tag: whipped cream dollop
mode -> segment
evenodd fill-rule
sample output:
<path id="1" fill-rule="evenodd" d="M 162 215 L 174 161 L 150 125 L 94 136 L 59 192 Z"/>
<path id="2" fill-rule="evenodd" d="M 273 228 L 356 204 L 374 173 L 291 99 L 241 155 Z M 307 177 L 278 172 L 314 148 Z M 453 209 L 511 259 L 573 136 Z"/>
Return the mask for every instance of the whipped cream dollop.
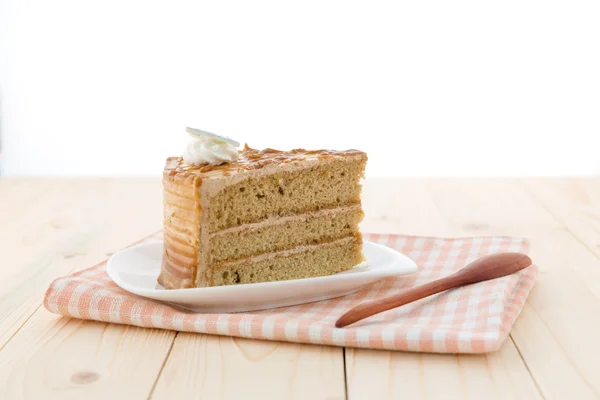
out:
<path id="1" fill-rule="evenodd" d="M 236 149 L 239 145 L 239 143 L 229 138 L 192 128 L 185 129 L 191 135 L 191 140 L 184 151 L 183 156 L 184 163 L 200 165 L 204 164 L 217 165 L 236 161 L 239 155 Z"/>

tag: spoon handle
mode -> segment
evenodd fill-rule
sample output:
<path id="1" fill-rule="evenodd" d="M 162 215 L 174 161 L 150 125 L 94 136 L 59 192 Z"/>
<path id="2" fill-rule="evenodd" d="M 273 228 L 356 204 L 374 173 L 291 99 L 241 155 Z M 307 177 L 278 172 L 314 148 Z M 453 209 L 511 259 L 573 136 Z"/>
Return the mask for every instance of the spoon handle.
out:
<path id="1" fill-rule="evenodd" d="M 455 281 L 452 276 L 444 278 L 439 279 L 417 287 L 408 290 L 397 295 L 390 296 L 374 301 L 361 304 L 351 309 L 338 319 L 335 325 L 338 329 L 363 319 L 382 312 L 388 310 L 401 306 L 449 289 L 455 286 Z"/>
<path id="2" fill-rule="evenodd" d="M 371 316 L 447 290 L 465 285 L 497 278 L 517 272 L 531 265 L 531 260 L 527 255 L 516 253 L 501 253 L 484 257 L 473 262 L 454 274 L 405 291 L 399 294 L 390 296 L 377 300 L 361 304 L 348 311 L 336 321 L 335 326 L 341 328 Z"/>

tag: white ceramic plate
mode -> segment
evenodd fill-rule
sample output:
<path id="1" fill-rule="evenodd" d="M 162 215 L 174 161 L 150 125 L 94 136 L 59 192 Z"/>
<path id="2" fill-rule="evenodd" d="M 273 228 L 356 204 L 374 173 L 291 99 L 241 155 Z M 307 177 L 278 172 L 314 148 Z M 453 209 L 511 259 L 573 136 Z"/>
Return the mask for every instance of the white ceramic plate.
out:
<path id="1" fill-rule="evenodd" d="M 349 270 L 330 276 L 283 281 L 200 288 L 166 290 L 156 282 L 160 271 L 163 243 L 159 242 L 128 248 L 114 254 L 109 260 L 107 266 L 107 273 L 115 283 L 126 291 L 145 297 L 170 303 L 194 312 L 213 313 L 239 312 L 280 307 L 312 302 L 347 295 L 357 291 L 362 287 L 386 277 L 413 273 L 418 268 L 413 260 L 402 254 L 385 246 L 365 241 L 363 247 L 366 261 Z"/>

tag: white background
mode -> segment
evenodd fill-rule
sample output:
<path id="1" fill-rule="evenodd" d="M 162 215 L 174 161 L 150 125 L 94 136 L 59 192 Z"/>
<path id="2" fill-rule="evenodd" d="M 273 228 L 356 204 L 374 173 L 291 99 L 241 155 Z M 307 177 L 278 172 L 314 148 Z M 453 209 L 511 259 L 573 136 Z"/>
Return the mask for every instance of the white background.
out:
<path id="1" fill-rule="evenodd" d="M 188 138 L 183 128 L 190 126 L 227 135 L 253 147 L 292 148 L 358 148 L 369 152 L 368 175 L 504 175 L 587 175 L 600 173 L 600 1 L 360 1 L 170 1 L 158 2 L 138 1 L 0 0 L 0 97 L 2 136 L 2 170 L 5 175 L 159 175 L 166 156 L 179 155 Z"/>

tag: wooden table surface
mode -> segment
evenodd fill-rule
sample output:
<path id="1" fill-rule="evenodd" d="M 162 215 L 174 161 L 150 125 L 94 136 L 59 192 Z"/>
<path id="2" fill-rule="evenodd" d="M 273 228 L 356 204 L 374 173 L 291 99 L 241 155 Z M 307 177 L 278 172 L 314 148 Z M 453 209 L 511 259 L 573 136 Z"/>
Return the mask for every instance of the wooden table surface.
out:
<path id="1" fill-rule="evenodd" d="M 532 244 L 532 259 L 541 266 L 538 280 L 510 335 L 499 352 L 483 355 L 439 355 L 353 349 L 249 340 L 147 329 L 65 318 L 47 312 L 41 305 L 44 292 L 52 278 L 95 264 L 123 247 L 161 228 L 161 187 L 158 179 L 82 179 L 76 180 L 0 179 L 0 240 L 2 252 L 0 282 L 0 399 L 196 399 L 498 399 L 561 399 L 576 400 L 600 398 L 600 179 L 395 179 L 367 180 L 364 187 L 365 231 L 447 236 L 484 235 L 515 235 L 528 237 Z"/>

